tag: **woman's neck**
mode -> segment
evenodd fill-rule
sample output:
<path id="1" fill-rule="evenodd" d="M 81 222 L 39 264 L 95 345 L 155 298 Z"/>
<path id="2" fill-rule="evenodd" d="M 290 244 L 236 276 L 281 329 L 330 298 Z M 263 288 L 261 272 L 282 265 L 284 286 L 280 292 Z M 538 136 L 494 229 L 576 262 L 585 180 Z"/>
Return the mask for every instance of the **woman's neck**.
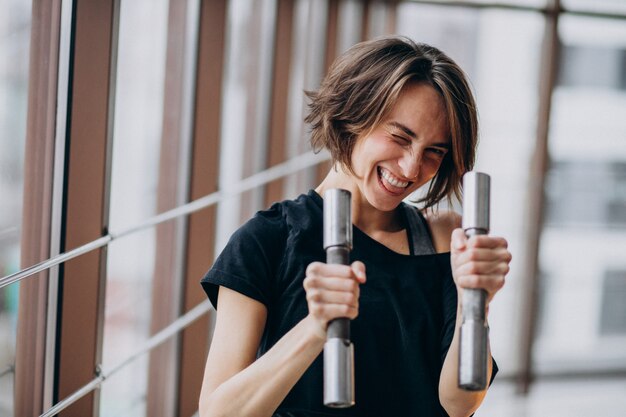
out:
<path id="1" fill-rule="evenodd" d="M 363 194 L 353 178 L 353 174 L 344 171 L 341 166 L 331 168 L 324 180 L 316 187 L 315 191 L 323 197 L 326 190 L 334 188 L 341 188 L 350 191 L 352 195 L 352 220 L 353 224 L 363 231 L 369 234 L 374 234 L 377 232 L 396 232 L 405 228 L 404 227 L 398 208 L 392 211 L 381 211 L 372 206 Z"/>

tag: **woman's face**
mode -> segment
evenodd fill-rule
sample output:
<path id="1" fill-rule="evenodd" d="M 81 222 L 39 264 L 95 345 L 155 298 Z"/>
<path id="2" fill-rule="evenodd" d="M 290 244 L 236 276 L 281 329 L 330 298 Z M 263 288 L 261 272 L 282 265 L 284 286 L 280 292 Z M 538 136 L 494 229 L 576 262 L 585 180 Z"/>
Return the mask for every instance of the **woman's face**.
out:
<path id="1" fill-rule="evenodd" d="M 449 129 L 443 100 L 433 87 L 425 83 L 414 83 L 406 84 L 401 92 L 399 98 L 387 117 L 369 135 L 358 138 L 351 156 L 352 166 L 356 174 L 354 178 L 362 196 L 374 207 L 383 211 L 389 211 L 395 209 L 403 199 L 435 176 L 446 154 L 450 149 Z"/>

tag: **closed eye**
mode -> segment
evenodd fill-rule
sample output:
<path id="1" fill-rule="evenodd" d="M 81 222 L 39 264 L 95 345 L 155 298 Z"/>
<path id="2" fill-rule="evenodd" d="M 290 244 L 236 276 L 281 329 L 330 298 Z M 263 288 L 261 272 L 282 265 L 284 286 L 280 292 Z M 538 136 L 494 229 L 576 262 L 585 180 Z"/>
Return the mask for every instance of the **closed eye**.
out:
<path id="1" fill-rule="evenodd" d="M 403 136 L 395 134 L 392 134 L 392 136 L 398 143 L 403 144 L 410 144 L 412 141 L 409 139 Z"/>
<path id="2" fill-rule="evenodd" d="M 448 151 L 447 149 L 443 148 L 428 148 L 428 152 L 429 152 L 440 157 L 442 157 L 446 155 Z"/>

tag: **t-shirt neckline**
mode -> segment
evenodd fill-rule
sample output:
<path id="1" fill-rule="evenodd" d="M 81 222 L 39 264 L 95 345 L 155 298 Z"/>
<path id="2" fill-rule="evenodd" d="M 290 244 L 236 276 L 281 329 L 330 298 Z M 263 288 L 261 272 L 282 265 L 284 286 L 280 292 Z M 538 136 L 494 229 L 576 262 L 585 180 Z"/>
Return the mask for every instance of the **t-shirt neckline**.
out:
<path id="1" fill-rule="evenodd" d="M 413 258 L 435 256 L 443 254 L 447 254 L 448 252 L 428 254 L 403 254 L 395 251 L 373 238 L 369 235 L 353 224 L 353 230 L 357 233 L 364 237 L 365 240 L 369 241 L 376 246 L 387 252 L 392 254 L 396 256 L 407 258 Z M 313 189 L 310 189 L 306 195 L 323 211 L 323 197 Z M 402 202 L 401 204 L 407 204 Z"/>

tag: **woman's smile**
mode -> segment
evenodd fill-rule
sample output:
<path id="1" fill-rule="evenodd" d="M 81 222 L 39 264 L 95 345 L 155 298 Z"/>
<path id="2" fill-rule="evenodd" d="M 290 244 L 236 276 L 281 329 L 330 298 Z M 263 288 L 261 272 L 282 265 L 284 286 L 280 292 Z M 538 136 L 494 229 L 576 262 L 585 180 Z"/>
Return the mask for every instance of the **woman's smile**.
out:
<path id="1" fill-rule="evenodd" d="M 388 170 L 384 168 L 379 166 L 377 169 L 378 177 L 379 182 L 383 189 L 395 196 L 402 195 L 406 190 L 412 183 L 409 181 L 403 181 L 395 176 Z"/>

